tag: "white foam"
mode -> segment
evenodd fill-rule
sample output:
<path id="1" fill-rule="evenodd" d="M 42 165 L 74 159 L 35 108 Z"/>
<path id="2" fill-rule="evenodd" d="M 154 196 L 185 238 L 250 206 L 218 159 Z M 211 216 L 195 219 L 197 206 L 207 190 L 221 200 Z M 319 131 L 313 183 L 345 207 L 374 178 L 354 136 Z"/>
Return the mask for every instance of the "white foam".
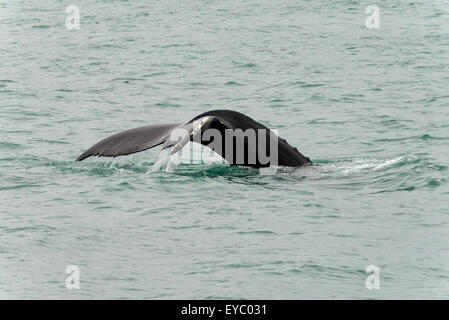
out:
<path id="1" fill-rule="evenodd" d="M 370 170 L 375 171 L 387 168 L 403 160 L 405 156 L 402 156 L 391 159 L 385 160 L 368 159 L 364 158 L 354 159 L 350 162 L 332 164 L 327 166 L 329 168 L 335 169 L 344 174 L 361 172 L 363 171 Z"/>
<path id="2" fill-rule="evenodd" d="M 393 165 L 403 160 L 405 158 L 403 157 L 396 157 L 398 158 L 391 159 L 379 164 L 374 167 L 374 170 L 377 170 L 385 168 Z"/>

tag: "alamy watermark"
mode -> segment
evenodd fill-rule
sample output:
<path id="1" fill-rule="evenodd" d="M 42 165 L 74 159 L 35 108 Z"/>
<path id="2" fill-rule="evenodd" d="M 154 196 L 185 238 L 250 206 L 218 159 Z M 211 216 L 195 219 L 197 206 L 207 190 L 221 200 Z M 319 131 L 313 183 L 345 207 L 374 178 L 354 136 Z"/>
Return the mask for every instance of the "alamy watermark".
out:
<path id="1" fill-rule="evenodd" d="M 373 265 L 369 265 L 366 269 L 365 271 L 370 274 L 367 278 L 365 282 L 365 284 L 366 288 L 370 290 L 375 289 L 380 289 L 380 270 L 377 266 Z"/>
<path id="2" fill-rule="evenodd" d="M 74 5 L 69 5 L 71 6 L 66 7 L 65 13 L 68 14 L 65 21 L 65 25 L 68 30 L 79 30 L 80 28 L 80 11 L 78 6 Z"/>
<path id="3" fill-rule="evenodd" d="M 367 29 L 379 29 L 380 27 L 380 11 L 378 6 L 376 5 L 370 5 L 366 7 L 365 12 L 368 16 L 365 21 L 365 25 Z"/>
<path id="4" fill-rule="evenodd" d="M 80 270 L 78 266 L 76 265 L 68 265 L 65 270 L 65 272 L 68 276 L 66 278 L 65 284 L 67 289 L 71 290 L 76 289 L 80 289 Z"/>
<path id="5" fill-rule="evenodd" d="M 243 130 L 239 128 L 235 129 L 231 129 L 223 127 L 221 130 L 210 127 L 211 122 L 215 120 L 211 117 L 204 117 L 193 122 L 192 127 L 184 127 L 173 130 L 168 141 L 167 147 L 172 147 L 171 154 L 175 156 L 171 160 L 176 163 L 183 158 L 189 158 L 193 163 L 192 154 L 188 148 L 182 148 L 190 141 L 192 141 L 206 146 L 226 160 L 229 164 L 251 166 L 261 168 L 260 174 L 273 174 L 278 170 L 275 168 L 278 164 L 278 139 L 277 130 L 271 130 L 262 128 L 258 129 L 250 128 Z"/>

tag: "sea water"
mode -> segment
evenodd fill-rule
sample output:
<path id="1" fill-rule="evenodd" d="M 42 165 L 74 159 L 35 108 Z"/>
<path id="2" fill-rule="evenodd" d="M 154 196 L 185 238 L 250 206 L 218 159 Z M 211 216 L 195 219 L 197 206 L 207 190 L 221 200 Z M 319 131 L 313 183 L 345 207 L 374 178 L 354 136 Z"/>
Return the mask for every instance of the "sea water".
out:
<path id="1" fill-rule="evenodd" d="M 275 299 L 332 298 L 370 299 L 449 298 L 449 199 L 448 176 L 449 154 L 449 4 L 445 1 L 302 1 L 294 0 L 206 1 L 72 1 L 79 14 L 65 2 L 45 0 L 5 0 L 0 2 L 0 298 L 161 299 L 204 299 L 227 298 Z M 142 125 L 188 121 L 200 113 L 215 109 L 236 109 L 271 128 L 315 163 L 311 166 L 264 176 L 257 170 L 230 166 L 216 161 L 174 161 L 158 148 L 121 158 L 90 158 L 82 162 L 73 161 L 88 147 L 111 134 Z"/>

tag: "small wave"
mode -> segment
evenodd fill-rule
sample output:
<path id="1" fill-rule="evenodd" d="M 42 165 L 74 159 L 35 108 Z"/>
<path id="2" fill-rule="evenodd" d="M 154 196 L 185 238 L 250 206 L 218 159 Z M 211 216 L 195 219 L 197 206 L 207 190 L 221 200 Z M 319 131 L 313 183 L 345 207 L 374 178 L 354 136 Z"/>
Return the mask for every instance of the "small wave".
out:
<path id="1" fill-rule="evenodd" d="M 399 156 L 391 159 L 371 159 L 361 158 L 346 160 L 339 162 L 324 164 L 324 168 L 328 168 L 337 171 L 342 174 L 355 173 L 367 171 L 377 171 L 385 169 L 399 164 L 402 162 L 407 160 L 407 157 L 403 156 Z"/>
<path id="2" fill-rule="evenodd" d="M 237 234 L 244 235 L 250 234 L 261 235 L 276 235 L 276 233 L 268 230 L 256 230 L 252 231 L 241 231 L 237 232 Z"/>
<path id="3" fill-rule="evenodd" d="M 423 135 L 418 135 L 405 137 L 395 138 L 387 138 L 377 139 L 373 141 L 376 142 L 399 142 L 411 140 L 411 141 L 416 140 L 425 140 L 423 141 L 430 140 L 445 140 L 449 139 L 448 137 L 436 137 L 429 134 L 421 134 Z"/>
<path id="4" fill-rule="evenodd" d="M 128 83 L 134 81 L 140 81 L 144 80 L 139 78 L 125 77 L 120 77 L 112 79 L 112 81 L 118 81 L 124 83 Z"/>
<path id="5" fill-rule="evenodd" d="M 229 81 L 225 83 L 225 85 L 232 86 L 244 86 L 244 84 L 234 81 Z"/>
<path id="6" fill-rule="evenodd" d="M 155 77 L 165 75 L 168 73 L 166 72 L 153 72 L 155 73 L 145 74 L 141 76 L 145 78 L 150 77 Z"/>
<path id="7" fill-rule="evenodd" d="M 348 189 L 360 190 L 364 188 L 370 192 L 379 193 L 383 192 L 404 191 L 413 191 L 423 188 L 437 188 L 449 180 L 441 176 L 442 171 L 448 170 L 446 166 L 440 164 L 434 159 L 425 154 L 413 154 L 411 155 L 403 155 L 385 159 L 359 158 L 336 161 L 322 161 L 318 167 L 319 174 L 309 178 L 321 181 L 324 186 L 334 189 Z"/>
<path id="8" fill-rule="evenodd" d="M 0 149 L 24 149 L 25 147 L 23 145 L 15 143 L 9 142 L 0 142 Z"/>
<path id="9" fill-rule="evenodd" d="M 358 190 L 365 189 L 370 192 L 412 191 L 423 188 L 432 189 L 439 188 L 449 180 L 440 174 L 448 168 L 426 154 L 398 155 L 386 158 L 353 158 L 316 160 L 313 165 L 299 168 L 273 167 L 268 174 L 261 170 L 248 167 L 232 166 L 227 163 L 223 159 L 209 158 L 200 150 L 191 149 L 192 153 L 170 155 L 170 149 L 160 150 L 155 150 L 159 153 L 144 152 L 125 157 L 113 158 L 92 158 L 85 162 L 80 163 L 72 162 L 47 162 L 63 172 L 81 173 L 94 176 L 146 174 L 153 178 L 157 179 L 167 175 L 173 177 L 185 177 L 189 179 L 224 179 L 229 182 L 256 185 L 263 185 L 268 188 L 277 188 L 282 185 L 285 190 L 292 188 L 306 180 L 325 188 Z M 129 185 L 124 185 L 116 187 L 126 189 L 134 187 Z M 186 144 L 185 149 L 189 149 Z"/>
<path id="10" fill-rule="evenodd" d="M 299 87 L 306 88 L 312 88 L 324 86 L 326 84 L 316 83 L 307 83 L 302 85 Z"/>
<path id="11" fill-rule="evenodd" d="M 360 158 L 348 159 L 333 161 L 326 161 L 321 160 L 316 161 L 321 165 L 321 169 L 325 171 L 327 170 L 345 175 L 353 173 L 374 172 L 381 172 L 393 169 L 410 166 L 408 169 L 416 170 L 421 168 L 436 171 L 443 171 L 447 169 L 447 167 L 438 163 L 433 159 L 425 155 L 411 154 L 413 155 L 398 156 L 390 159 L 368 158 Z"/>
<path id="12" fill-rule="evenodd" d="M 252 62 L 248 63 L 242 64 L 237 65 L 242 68 L 252 68 L 258 66 L 254 63 L 250 63 Z"/>
<path id="13" fill-rule="evenodd" d="M 432 136 L 428 134 L 425 134 L 421 136 L 420 135 L 419 140 L 446 140 L 449 138 L 445 137 L 438 137 Z"/>

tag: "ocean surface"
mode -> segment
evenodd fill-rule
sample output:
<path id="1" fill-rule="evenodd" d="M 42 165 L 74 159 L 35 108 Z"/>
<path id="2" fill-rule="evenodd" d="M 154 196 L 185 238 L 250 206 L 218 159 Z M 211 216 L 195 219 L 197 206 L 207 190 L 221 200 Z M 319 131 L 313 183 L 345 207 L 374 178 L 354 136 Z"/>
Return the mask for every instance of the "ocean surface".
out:
<path id="1" fill-rule="evenodd" d="M 337 299 L 449 299 L 449 5 L 447 1 L 254 1 L 99 1 L 1 0 L 0 5 L 0 298 L 51 299 L 183 299 Z M 174 163 L 157 148 L 128 157 L 91 159 L 81 162 L 73 161 L 90 146 L 110 134 L 142 125 L 186 121 L 213 108 L 238 110 L 270 127 L 315 162 L 313 166 L 266 176 L 257 171 L 209 161 Z M 67 5 L 76 4 L 80 11 L 80 30 L 66 29 Z M 368 29 L 365 24 L 369 4 L 379 7 L 380 29 Z M 380 289 L 367 289 L 367 266 L 378 266 Z M 67 289 L 68 265 L 78 266 L 80 289 Z"/>

